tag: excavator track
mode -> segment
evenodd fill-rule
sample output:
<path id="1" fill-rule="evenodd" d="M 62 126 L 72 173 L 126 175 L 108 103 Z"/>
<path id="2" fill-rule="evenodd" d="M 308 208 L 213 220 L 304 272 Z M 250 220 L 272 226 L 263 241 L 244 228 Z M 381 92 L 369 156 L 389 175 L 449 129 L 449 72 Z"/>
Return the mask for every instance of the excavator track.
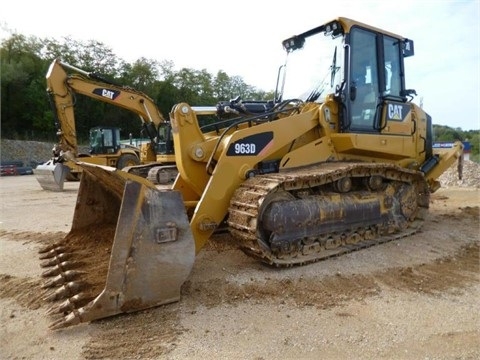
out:
<path id="1" fill-rule="evenodd" d="M 389 164 L 378 164 L 335 162 L 249 178 L 237 189 L 230 203 L 228 222 L 230 232 L 240 243 L 240 248 L 248 255 L 258 259 L 267 264 L 282 267 L 306 264 L 390 241 L 411 235 L 420 229 L 429 205 L 429 189 L 422 173 Z"/>

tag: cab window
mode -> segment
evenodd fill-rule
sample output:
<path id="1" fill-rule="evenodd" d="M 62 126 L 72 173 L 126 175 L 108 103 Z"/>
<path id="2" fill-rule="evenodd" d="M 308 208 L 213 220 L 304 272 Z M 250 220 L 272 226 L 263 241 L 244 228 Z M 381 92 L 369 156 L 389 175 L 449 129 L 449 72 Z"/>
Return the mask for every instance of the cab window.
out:
<path id="1" fill-rule="evenodd" d="M 378 91 L 379 87 L 378 82 L 376 45 L 376 34 L 359 28 L 353 28 L 351 34 L 351 77 L 350 81 L 352 88 L 350 99 L 351 127 L 352 130 L 373 130 L 375 114 L 378 100 Z"/>
<path id="2" fill-rule="evenodd" d="M 400 63 L 400 42 L 396 39 L 388 37 L 384 37 L 383 47 L 384 53 L 384 65 L 385 73 L 384 71 L 385 81 L 385 90 L 384 95 L 387 96 L 401 97 L 401 86 Z"/>

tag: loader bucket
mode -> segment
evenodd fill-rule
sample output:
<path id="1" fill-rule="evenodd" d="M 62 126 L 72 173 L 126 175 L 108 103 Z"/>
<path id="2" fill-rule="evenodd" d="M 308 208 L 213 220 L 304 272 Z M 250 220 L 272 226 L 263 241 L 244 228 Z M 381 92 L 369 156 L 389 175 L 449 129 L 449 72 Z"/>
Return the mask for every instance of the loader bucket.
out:
<path id="1" fill-rule="evenodd" d="M 56 329 L 124 313 L 133 312 L 180 300 L 180 288 L 190 273 L 195 257 L 195 244 L 181 194 L 171 190 L 159 190 L 146 179 L 112 168 L 80 163 L 83 171 L 71 230 L 61 242 L 41 250 L 42 266 L 50 268 L 43 275 L 52 279 L 43 286 L 50 292 L 43 298 L 53 301 L 63 300 L 62 304 L 52 306 L 49 311 L 50 315 L 63 314 L 49 327 Z"/>
<path id="2" fill-rule="evenodd" d="M 33 171 L 36 178 L 39 183 L 44 190 L 56 191 L 58 192 L 63 191 L 65 179 L 68 175 L 69 169 L 68 167 L 60 163 L 53 164 L 53 160 L 50 160 L 44 164 L 37 166 Z"/>

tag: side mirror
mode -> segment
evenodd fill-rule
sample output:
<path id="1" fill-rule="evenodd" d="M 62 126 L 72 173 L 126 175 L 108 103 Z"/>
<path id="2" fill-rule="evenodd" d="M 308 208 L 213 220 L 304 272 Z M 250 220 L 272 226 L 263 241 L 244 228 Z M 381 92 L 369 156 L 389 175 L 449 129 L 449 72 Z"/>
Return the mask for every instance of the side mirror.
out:
<path id="1" fill-rule="evenodd" d="M 414 55 L 414 44 L 413 40 L 407 39 L 405 39 L 403 43 L 403 56 L 406 58 Z"/>

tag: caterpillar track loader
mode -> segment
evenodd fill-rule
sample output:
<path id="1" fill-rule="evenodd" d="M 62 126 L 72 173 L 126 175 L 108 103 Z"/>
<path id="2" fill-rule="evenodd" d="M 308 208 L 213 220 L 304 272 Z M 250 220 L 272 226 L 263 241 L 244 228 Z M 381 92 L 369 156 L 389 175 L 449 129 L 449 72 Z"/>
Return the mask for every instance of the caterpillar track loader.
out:
<path id="1" fill-rule="evenodd" d="M 60 242 L 41 250 L 48 279 L 46 299 L 62 303 L 53 305 L 49 312 L 55 318 L 50 328 L 57 329 L 118 314 L 131 312 L 180 300 L 181 285 L 188 277 L 197 254 L 217 229 L 227 227 L 238 246 L 247 254 L 268 265 L 282 267 L 309 264 L 323 259 L 380 244 L 416 233 L 426 219 L 430 194 L 439 188 L 438 177 L 462 156 L 463 148 L 459 141 L 452 150 L 439 154 L 432 150 L 432 117 L 411 101 L 415 92 L 405 87 L 405 59 L 413 54 L 413 40 L 346 18 L 339 18 L 282 41 L 288 60 L 280 68 L 274 101 L 231 101 L 217 105 L 219 121 L 215 130 L 204 132 L 199 128 L 196 110 L 186 103 L 175 104 L 170 114 L 178 175 L 171 189 L 161 191 L 146 179 L 111 168 L 78 163 L 83 171 L 71 232 Z"/>
<path id="2" fill-rule="evenodd" d="M 72 180 L 78 180 L 83 169 L 74 162 L 80 160 L 87 163 L 115 167 L 119 169 L 128 168 L 128 171 L 147 177 L 150 169 L 154 172 L 150 175 L 153 181 L 157 179 L 157 173 L 167 173 L 171 179 L 176 176 L 175 161 L 171 139 L 170 123 L 166 122 L 152 99 L 141 92 L 129 87 L 117 85 L 94 73 L 90 73 L 61 61 L 56 58 L 51 64 L 46 76 L 47 82 L 47 91 L 55 118 L 59 140 L 53 149 L 53 157 L 46 163 L 37 167 L 34 171 L 36 178 L 44 190 L 62 191 L 65 179 Z M 144 130 L 152 142 L 142 145 L 140 150 L 135 147 L 121 144 L 119 129 L 112 127 L 95 127 L 90 130 L 90 154 L 79 154 L 77 141 L 74 106 L 76 93 L 126 109 L 135 113 L 139 116 Z M 145 164 L 150 163 L 149 167 L 142 167 L 143 172 L 134 167 L 140 163 Z"/>

